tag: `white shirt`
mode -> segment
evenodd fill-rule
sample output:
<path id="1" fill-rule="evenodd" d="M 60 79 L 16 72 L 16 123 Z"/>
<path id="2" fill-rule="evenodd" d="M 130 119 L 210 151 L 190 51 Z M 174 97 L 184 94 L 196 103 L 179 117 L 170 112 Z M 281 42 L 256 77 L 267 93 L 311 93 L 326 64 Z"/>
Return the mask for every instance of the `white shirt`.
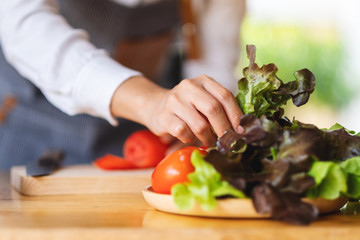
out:
<path id="1" fill-rule="evenodd" d="M 70 115 L 85 113 L 106 119 L 112 124 L 116 126 L 116 121 L 110 112 L 110 104 L 112 96 L 119 85 L 127 79 L 141 73 L 125 67 L 113 60 L 104 50 L 98 49 L 89 42 L 89 37 L 85 31 L 72 28 L 63 17 L 59 15 L 55 0 L 0 0 L 0 40 L 5 56 L 9 63 L 13 65 L 18 72 L 36 85 L 50 102 L 64 112 Z M 225 27 L 221 27 L 213 21 L 214 28 L 222 31 L 203 37 L 208 40 L 204 47 L 207 53 L 203 61 L 186 63 L 188 76 L 193 77 L 204 73 L 216 78 L 219 73 L 223 72 L 224 79 L 216 79 L 230 89 L 236 80 L 233 73 L 237 59 L 238 49 L 237 35 L 239 31 L 232 26 L 239 28 L 241 15 L 237 16 L 237 20 L 232 18 L 234 6 L 226 8 L 232 12 L 230 16 L 228 11 L 220 11 L 222 17 L 221 22 L 231 21 L 231 28 L 227 30 L 227 34 L 219 38 L 219 34 L 224 34 Z M 153 2 L 157 0 L 114 0 L 130 6 Z M 226 1 L 212 0 L 218 4 L 212 4 L 214 10 Z M 208 32 L 205 28 L 209 20 L 201 22 L 204 32 Z M 226 0 L 236 5 L 243 1 L 235 0 Z M 235 41 L 225 41 L 233 37 Z M 220 45 L 214 47 L 214 43 Z M 214 42 L 209 38 L 213 37 Z"/>

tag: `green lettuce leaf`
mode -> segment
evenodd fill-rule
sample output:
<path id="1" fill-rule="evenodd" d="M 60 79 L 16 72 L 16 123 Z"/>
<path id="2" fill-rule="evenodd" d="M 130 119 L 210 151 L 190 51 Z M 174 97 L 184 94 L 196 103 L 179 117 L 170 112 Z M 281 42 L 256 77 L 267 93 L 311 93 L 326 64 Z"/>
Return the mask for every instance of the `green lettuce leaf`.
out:
<path id="1" fill-rule="evenodd" d="M 346 194 L 348 196 L 353 199 L 355 199 L 360 200 L 360 176 L 352 174 L 348 174 L 347 177 L 347 184 L 348 190 Z"/>
<path id="2" fill-rule="evenodd" d="M 244 68 L 243 73 L 244 77 L 238 81 L 238 93 L 236 97 L 237 101 L 244 114 L 252 113 L 257 117 L 264 115 L 272 115 L 281 109 L 281 106 L 285 104 L 291 97 L 295 106 L 300 106 L 304 104 L 308 101 L 310 94 L 314 91 L 315 83 L 315 76 L 307 69 L 303 69 L 294 73 L 295 78 L 296 80 L 284 84 L 276 75 L 278 69 L 275 64 L 270 64 L 264 65 L 260 68 L 255 62 L 256 52 L 256 47 L 253 45 L 247 45 L 246 48 L 248 57 L 250 62 L 249 67 Z"/>
<path id="3" fill-rule="evenodd" d="M 320 197 L 326 199 L 335 199 L 339 197 L 343 194 L 347 193 L 346 175 L 342 169 L 337 163 L 328 161 L 315 161 L 312 166 L 311 170 L 307 173 L 311 176 L 314 177 L 316 184 L 313 188 L 309 189 L 306 193 L 306 197 L 313 198 Z"/>
<path id="4" fill-rule="evenodd" d="M 340 166 L 346 174 L 347 176 L 347 187 L 348 187 L 346 195 L 354 199 L 360 199 L 360 158 L 359 156 L 348 159 L 347 161 L 340 163 Z"/>
<path id="5" fill-rule="evenodd" d="M 173 186 L 171 190 L 171 193 L 174 198 L 175 205 L 180 209 L 183 210 L 191 209 L 194 205 L 195 201 L 199 203 L 201 207 L 205 210 L 210 210 L 215 208 L 217 204 L 217 197 L 227 196 L 231 196 L 239 198 L 246 198 L 245 194 L 241 191 L 234 188 L 227 182 L 222 180 L 220 175 L 211 164 L 205 161 L 203 157 L 199 152 L 195 150 L 192 154 L 191 159 L 192 164 L 195 168 L 194 172 L 189 174 L 187 178 L 191 181 L 187 183 L 180 183 Z"/>
<path id="6" fill-rule="evenodd" d="M 348 159 L 345 161 L 338 163 L 334 161 L 314 161 L 311 170 L 307 173 L 315 179 L 316 185 L 308 191 L 307 191 L 306 195 L 311 198 L 320 197 L 327 199 L 335 199 L 341 195 L 345 195 L 351 198 L 356 199 L 360 199 L 360 156 L 356 156 Z"/>
<path id="7" fill-rule="evenodd" d="M 309 175 L 313 177 L 317 186 L 324 180 L 328 173 L 330 168 L 333 164 L 332 162 L 318 161 L 317 161 L 313 163 L 312 167 L 308 173 Z"/>
<path id="8" fill-rule="evenodd" d="M 349 159 L 348 160 L 341 163 L 340 164 L 341 167 L 345 172 L 356 175 L 356 176 L 360 176 L 360 156 L 356 156 Z"/>

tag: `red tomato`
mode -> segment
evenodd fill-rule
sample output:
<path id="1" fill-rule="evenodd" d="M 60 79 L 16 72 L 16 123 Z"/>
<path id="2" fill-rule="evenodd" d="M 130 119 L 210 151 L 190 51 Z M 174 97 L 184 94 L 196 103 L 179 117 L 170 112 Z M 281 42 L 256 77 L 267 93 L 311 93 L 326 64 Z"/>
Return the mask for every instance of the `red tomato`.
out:
<path id="1" fill-rule="evenodd" d="M 183 183 L 189 181 L 187 175 L 195 170 L 190 160 L 192 152 L 196 149 L 203 155 L 207 155 L 207 152 L 199 148 L 195 147 L 186 147 L 172 153 L 163 159 L 157 166 L 152 173 L 151 182 L 153 190 L 158 193 L 170 194 L 172 186 L 178 183 Z"/>
<path id="2" fill-rule="evenodd" d="M 123 158 L 114 155 L 108 154 L 106 154 L 106 155 L 97 159 L 94 163 L 98 168 L 106 170 L 113 170 L 124 169 L 122 170 L 129 169 L 133 169 L 137 168 L 137 166 Z"/>
<path id="3" fill-rule="evenodd" d="M 168 146 L 160 140 L 160 138 L 151 132 L 147 130 L 139 130 L 130 135 L 125 141 L 123 150 L 124 154 L 124 158 L 133 164 L 140 168 L 144 168 L 155 167 L 165 156 Z"/>
<path id="4" fill-rule="evenodd" d="M 126 140 L 123 147 L 124 158 L 119 157 L 114 155 L 108 154 L 99 158 L 94 162 L 95 166 L 105 170 L 118 170 L 127 169 L 144 168 L 155 167 L 165 156 L 168 146 L 162 142 L 159 137 L 155 135 L 151 132 L 147 130 L 140 130 L 131 134 Z"/>

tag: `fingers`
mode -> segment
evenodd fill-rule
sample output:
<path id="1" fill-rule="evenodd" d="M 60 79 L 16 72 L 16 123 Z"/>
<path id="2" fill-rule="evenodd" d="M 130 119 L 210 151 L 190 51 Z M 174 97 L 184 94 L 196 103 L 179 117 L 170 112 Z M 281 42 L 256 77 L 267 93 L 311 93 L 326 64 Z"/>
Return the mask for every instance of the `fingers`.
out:
<path id="1" fill-rule="evenodd" d="M 232 127 L 236 131 L 240 133 L 244 130 L 239 126 L 241 116 L 243 115 L 237 103 L 235 98 L 231 92 L 213 79 L 204 75 L 203 75 L 195 79 L 189 80 L 183 80 L 181 84 L 189 93 L 189 99 L 196 109 L 203 114 L 210 123 L 218 137 L 221 137 L 225 131 Z"/>
<path id="2" fill-rule="evenodd" d="M 231 91 L 227 89 L 220 84 L 214 80 L 206 76 L 202 76 L 206 78 L 206 77 L 210 79 L 212 81 L 205 81 L 204 83 L 204 87 L 210 94 L 216 98 L 221 105 L 225 114 L 225 115 L 233 128 L 236 132 L 241 133 L 243 132 L 243 128 L 240 125 L 240 120 L 243 115 L 243 114 L 237 103 L 237 102 Z M 222 119 L 218 121 L 226 122 Z"/>
<path id="3" fill-rule="evenodd" d="M 227 129 L 231 128 L 231 125 L 222 106 L 220 102 L 206 91 L 199 91 L 193 95 L 191 100 L 194 106 L 209 122 L 218 137 L 222 136 Z"/>
<path id="4" fill-rule="evenodd" d="M 230 127 L 236 131 L 241 132 L 239 128 L 240 120 L 242 113 L 237 103 L 235 98 L 230 91 L 214 80 L 206 76 L 201 76 L 194 79 L 186 79 L 172 89 L 167 91 L 165 95 L 161 94 L 159 98 L 155 98 L 154 104 L 152 104 L 151 116 L 147 119 L 148 126 L 153 132 L 159 135 L 170 134 L 186 144 L 197 139 L 207 146 L 213 146 L 216 142 L 217 137 L 221 137 Z"/>
<path id="5" fill-rule="evenodd" d="M 195 136 L 198 139 L 207 146 L 213 146 L 216 142 L 217 138 L 212 131 L 211 126 L 205 117 L 200 113 L 198 111 L 195 106 L 194 106 L 189 102 L 178 101 L 173 104 L 175 114 L 184 121 L 189 128 Z"/>
<path id="6" fill-rule="evenodd" d="M 168 130 L 167 132 L 178 139 L 184 143 L 188 143 L 193 141 L 195 137 L 193 133 L 184 121 L 176 116 L 175 114 L 169 114 L 167 118 L 164 122 L 164 126 L 166 124 Z"/>
<path id="7" fill-rule="evenodd" d="M 161 136 L 159 136 L 161 141 L 166 144 L 171 145 L 175 142 L 177 142 L 177 139 L 173 136 L 167 133 Z"/>

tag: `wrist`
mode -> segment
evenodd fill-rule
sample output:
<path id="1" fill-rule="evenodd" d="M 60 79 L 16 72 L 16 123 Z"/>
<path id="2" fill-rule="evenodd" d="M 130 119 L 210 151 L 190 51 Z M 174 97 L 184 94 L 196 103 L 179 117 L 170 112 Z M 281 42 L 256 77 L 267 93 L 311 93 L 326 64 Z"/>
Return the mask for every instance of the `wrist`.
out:
<path id="1" fill-rule="evenodd" d="M 147 126 L 152 110 L 157 103 L 167 91 L 166 89 L 162 88 L 143 76 L 133 76 L 118 86 L 114 94 L 111 101 L 110 108 L 111 114 L 115 117 L 119 117 L 127 119 L 141 124 Z"/>

